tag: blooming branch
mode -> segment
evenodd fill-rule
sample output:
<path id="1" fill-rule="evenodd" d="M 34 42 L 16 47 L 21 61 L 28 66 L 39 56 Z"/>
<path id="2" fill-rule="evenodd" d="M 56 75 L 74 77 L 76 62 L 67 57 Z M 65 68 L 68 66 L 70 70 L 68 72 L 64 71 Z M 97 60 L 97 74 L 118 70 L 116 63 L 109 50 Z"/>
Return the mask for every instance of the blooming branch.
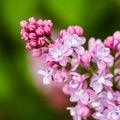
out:
<path id="1" fill-rule="evenodd" d="M 53 84 L 50 82 L 55 82 L 61 85 L 64 93 L 70 96 L 70 101 L 76 103 L 76 106 L 68 107 L 67 110 L 70 110 L 70 114 L 73 118 L 73 120 L 87 120 L 90 116 L 97 120 L 120 120 L 120 62 L 120 31 L 116 31 L 112 36 L 108 36 L 103 42 L 99 39 L 95 40 L 95 38 L 90 38 L 88 41 L 88 49 L 85 49 L 84 45 L 87 44 L 86 39 L 83 35 L 83 31 L 82 27 L 76 26 L 70 26 L 65 30 L 61 30 L 57 39 L 55 40 L 52 39 L 52 31 L 51 29 L 53 24 L 51 20 L 43 20 L 41 19 L 37 21 L 34 17 L 29 18 L 29 23 L 24 20 L 20 22 L 22 28 L 21 33 L 22 38 L 26 43 L 26 50 L 32 50 L 34 56 L 40 56 L 45 55 L 46 57 L 44 63 L 44 67 L 37 72 L 42 75 L 44 84 Z"/>

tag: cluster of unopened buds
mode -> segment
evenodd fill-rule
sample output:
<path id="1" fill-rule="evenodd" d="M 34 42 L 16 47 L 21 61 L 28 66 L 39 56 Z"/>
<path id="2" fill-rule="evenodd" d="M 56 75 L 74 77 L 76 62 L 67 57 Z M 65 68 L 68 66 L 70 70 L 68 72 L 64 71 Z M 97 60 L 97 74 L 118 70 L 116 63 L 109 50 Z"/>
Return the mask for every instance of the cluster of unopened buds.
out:
<path id="1" fill-rule="evenodd" d="M 106 38 L 103 42 L 99 39 L 91 38 L 88 40 L 88 44 L 86 44 L 86 39 L 83 35 L 83 31 L 82 27 L 76 26 L 70 26 L 65 30 L 61 30 L 57 39 L 55 40 L 52 39 L 52 34 L 51 29 L 53 24 L 52 24 L 51 20 L 37 20 L 33 17 L 29 19 L 29 23 L 23 20 L 20 24 L 22 27 L 21 31 L 22 39 L 27 42 L 26 47 L 27 50 L 31 50 L 34 56 L 41 56 L 39 57 L 45 56 L 44 64 L 42 68 L 37 73 L 43 75 L 43 84 L 49 84 L 55 82 L 61 84 L 64 93 L 70 96 L 70 101 L 76 103 L 76 105 L 71 107 L 66 107 L 70 112 L 70 114 L 73 118 L 73 120 L 86 120 L 92 117 L 97 120 L 120 120 L 120 31 L 116 31 L 113 35 Z"/>

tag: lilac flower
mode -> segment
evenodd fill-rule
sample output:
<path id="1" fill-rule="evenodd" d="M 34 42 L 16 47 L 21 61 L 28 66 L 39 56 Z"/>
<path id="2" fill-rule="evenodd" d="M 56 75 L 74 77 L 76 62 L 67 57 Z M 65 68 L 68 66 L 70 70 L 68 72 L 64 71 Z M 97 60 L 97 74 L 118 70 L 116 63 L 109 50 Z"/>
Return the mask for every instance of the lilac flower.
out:
<path id="1" fill-rule="evenodd" d="M 87 106 L 83 105 L 77 105 L 74 107 L 69 107 L 66 109 L 70 110 L 70 113 L 73 118 L 73 120 L 83 120 L 81 119 L 86 120 L 87 120 L 87 119 L 90 115 L 90 110 Z"/>
<path id="2" fill-rule="evenodd" d="M 78 88 L 82 82 L 83 82 L 82 77 L 81 75 L 75 72 L 70 72 L 70 80 L 69 84 L 71 88 Z"/>
<path id="3" fill-rule="evenodd" d="M 95 118 L 97 120 L 110 120 L 106 118 L 108 117 L 104 114 L 100 112 L 96 112 L 92 114 L 93 118 Z"/>
<path id="4" fill-rule="evenodd" d="M 59 62 L 60 65 L 65 66 L 66 66 L 66 65 L 68 61 L 68 56 L 70 56 L 72 54 L 73 50 L 66 45 L 64 45 L 60 42 L 55 43 L 49 50 L 49 53 L 47 59 L 48 61 L 52 61 Z"/>
<path id="5" fill-rule="evenodd" d="M 100 44 L 96 46 L 94 52 L 93 50 L 93 55 L 92 55 L 94 60 L 95 60 L 97 64 L 99 69 L 103 70 L 104 69 L 108 66 L 111 67 L 113 64 L 113 56 L 110 55 L 110 49 L 105 47 L 106 46 Z"/>
<path id="6" fill-rule="evenodd" d="M 111 105 L 109 105 L 108 110 L 109 111 L 107 115 L 107 117 L 109 120 L 120 120 L 120 106 L 117 106 L 114 104 L 112 105 L 112 102 Z M 112 106 L 111 106 L 112 105 Z"/>
<path id="7" fill-rule="evenodd" d="M 93 39 L 92 37 L 89 41 L 89 51 L 90 51 L 94 62 L 96 62 L 99 69 L 103 70 L 107 67 L 111 67 L 113 64 L 113 56 L 110 55 L 110 49 L 105 47 L 101 41 L 99 39 L 95 41 L 94 37 Z"/>
<path id="8" fill-rule="evenodd" d="M 112 86 L 112 82 L 110 81 L 113 76 L 112 74 L 108 73 L 107 73 L 104 71 L 99 71 L 98 74 L 94 74 L 94 76 L 92 78 L 91 84 L 90 85 L 96 92 L 97 93 L 101 92 L 103 88 L 103 84 L 105 86 L 111 87 Z"/>
<path id="9" fill-rule="evenodd" d="M 73 92 L 75 93 L 71 95 L 70 100 L 71 102 L 75 102 L 79 101 L 83 104 L 87 105 L 88 104 L 89 96 L 86 90 L 82 89 L 78 91 Z"/>
<path id="10" fill-rule="evenodd" d="M 83 37 L 78 37 L 76 34 L 72 35 L 68 34 L 64 34 L 63 39 L 64 45 L 70 47 L 68 48 L 72 48 L 78 55 L 80 55 L 84 53 L 84 47 L 82 46 L 85 42 L 87 40 Z"/>
<path id="11" fill-rule="evenodd" d="M 45 67 L 41 68 L 38 72 L 38 74 L 44 75 L 43 76 L 43 83 L 46 84 L 50 84 L 51 80 L 52 82 L 53 69 L 52 68 Z"/>
<path id="12" fill-rule="evenodd" d="M 87 86 L 85 79 L 89 78 L 88 77 L 88 75 L 84 74 L 85 75 L 81 75 L 76 72 L 72 72 L 68 73 L 70 74 L 70 79 L 69 77 L 70 81 L 69 84 L 71 88 L 76 89 L 74 88 L 81 89 L 81 87 L 84 88 L 88 87 Z"/>
<path id="13" fill-rule="evenodd" d="M 82 119 L 78 111 L 81 107 L 82 106 L 77 105 L 79 106 L 72 107 L 68 107 L 67 110 L 70 110 L 70 114 L 73 118 L 73 120 L 82 120 Z"/>
<path id="14" fill-rule="evenodd" d="M 94 39 L 93 37 L 89 39 L 88 44 L 88 50 L 91 52 L 95 50 L 96 45 L 101 44 L 102 44 L 102 41 L 99 39 L 95 40 L 95 37 Z"/>

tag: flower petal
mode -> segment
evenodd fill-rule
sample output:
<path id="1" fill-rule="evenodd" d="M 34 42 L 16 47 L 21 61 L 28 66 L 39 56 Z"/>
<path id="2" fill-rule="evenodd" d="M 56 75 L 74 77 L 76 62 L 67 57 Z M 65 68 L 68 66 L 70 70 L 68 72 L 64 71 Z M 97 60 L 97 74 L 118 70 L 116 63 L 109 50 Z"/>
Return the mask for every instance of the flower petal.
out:
<path id="1" fill-rule="evenodd" d="M 103 89 L 103 88 L 102 84 L 95 81 L 95 82 L 92 83 L 92 86 L 94 90 L 98 93 Z"/>
<path id="2" fill-rule="evenodd" d="M 79 55 L 83 54 L 85 50 L 84 51 L 84 47 L 80 46 L 76 48 L 74 48 L 75 52 Z"/>
<path id="3" fill-rule="evenodd" d="M 112 82 L 109 80 L 105 80 L 104 83 L 104 85 L 112 87 L 110 86 L 112 86 Z"/>
<path id="4" fill-rule="evenodd" d="M 43 79 L 43 83 L 46 84 L 50 84 L 51 80 L 51 76 L 49 74 L 47 77 L 46 75 Z"/>

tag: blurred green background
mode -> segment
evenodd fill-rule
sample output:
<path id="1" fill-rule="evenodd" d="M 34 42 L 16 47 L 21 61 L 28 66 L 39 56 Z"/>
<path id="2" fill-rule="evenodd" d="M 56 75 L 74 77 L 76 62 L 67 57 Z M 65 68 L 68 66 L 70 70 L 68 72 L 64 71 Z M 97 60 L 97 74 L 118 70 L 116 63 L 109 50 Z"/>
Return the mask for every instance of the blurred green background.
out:
<path id="1" fill-rule="evenodd" d="M 105 39 L 107 35 L 112 35 L 115 30 L 120 30 L 120 0 L 59 0 L 61 1 L 55 0 L 1 0 L 0 5 L 0 64 L 0 120 L 55 120 L 53 119 L 60 120 L 71 120 L 69 114 L 66 110 L 62 112 L 53 110 L 48 104 L 46 99 L 43 93 L 38 91 L 35 86 L 31 75 L 29 70 L 29 66 L 27 59 L 27 52 L 24 48 L 25 44 L 20 38 L 20 27 L 19 22 L 24 19 L 28 21 L 28 18 L 33 16 L 37 18 L 47 19 L 51 19 L 53 21 L 55 30 L 66 29 L 70 25 L 79 25 L 83 27 L 85 32 L 84 35 L 88 38 L 93 36 L 97 38 Z"/>

